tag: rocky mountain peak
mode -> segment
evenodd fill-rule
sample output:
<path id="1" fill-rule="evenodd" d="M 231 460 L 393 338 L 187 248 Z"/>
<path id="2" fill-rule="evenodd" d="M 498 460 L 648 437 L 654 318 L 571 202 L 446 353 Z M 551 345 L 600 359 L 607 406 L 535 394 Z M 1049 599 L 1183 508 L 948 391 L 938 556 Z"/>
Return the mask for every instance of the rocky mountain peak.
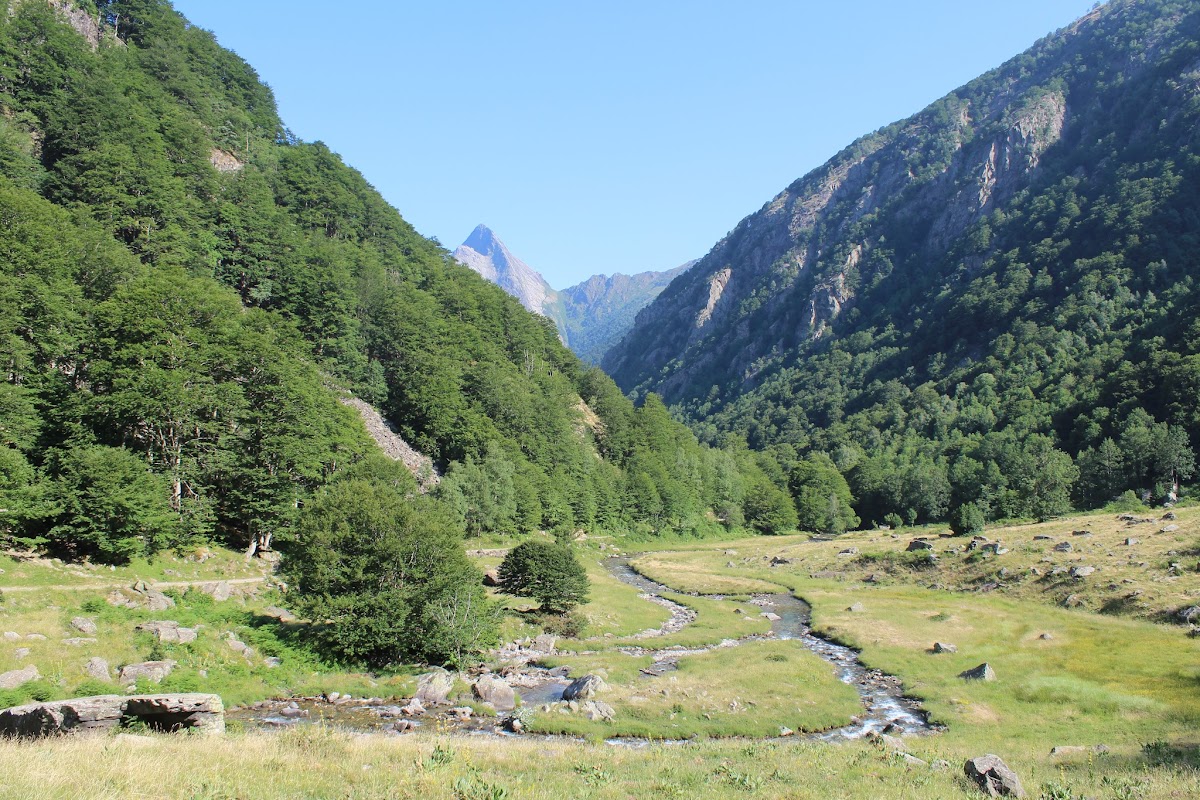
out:
<path id="1" fill-rule="evenodd" d="M 498 285 L 515 298 L 527 309 L 535 313 L 545 315 L 546 300 L 553 295 L 553 290 L 538 272 L 512 254 L 501 240 L 486 225 L 480 224 L 454 252 L 454 258 L 486 279 Z"/>

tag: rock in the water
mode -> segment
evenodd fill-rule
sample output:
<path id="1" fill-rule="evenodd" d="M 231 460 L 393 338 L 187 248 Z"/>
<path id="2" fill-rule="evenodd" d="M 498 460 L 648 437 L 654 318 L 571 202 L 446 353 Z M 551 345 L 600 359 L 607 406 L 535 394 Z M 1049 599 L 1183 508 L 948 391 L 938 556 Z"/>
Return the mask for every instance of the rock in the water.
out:
<path id="1" fill-rule="evenodd" d="M 413 730 L 417 727 L 417 724 L 411 721 L 404 719 L 396 721 L 392 726 L 395 731 L 403 733 Z"/>
<path id="2" fill-rule="evenodd" d="M 418 697 L 414 697 L 404 706 L 400 710 L 403 715 L 408 717 L 421 716 L 426 713 L 426 709 L 423 703 Z"/>
<path id="3" fill-rule="evenodd" d="M 516 699 L 514 690 L 503 679 L 490 675 L 483 675 L 475 683 L 473 689 L 474 694 L 482 701 L 489 704 L 498 711 L 512 711 L 515 707 Z"/>
<path id="4" fill-rule="evenodd" d="M 967 760 L 964 765 L 964 773 L 990 796 L 1011 796 L 1024 799 L 1026 794 L 1017 775 L 996 755 L 989 754 Z"/>
<path id="5" fill-rule="evenodd" d="M 474 710 L 469 707 L 465 706 L 461 707 L 450 708 L 450 714 L 460 721 L 465 721 L 471 719 Z"/>
<path id="6" fill-rule="evenodd" d="M 31 665 L 23 669 L 6 672 L 0 675 L 0 689 L 15 689 L 29 682 L 40 679 L 41 676 L 36 666 Z"/>
<path id="7" fill-rule="evenodd" d="M 609 687 L 599 676 L 588 674 L 574 681 L 563 691 L 563 699 L 567 701 L 576 700 L 591 700 L 599 692 L 606 691 Z"/>
<path id="8" fill-rule="evenodd" d="M 996 673 L 989 663 L 985 662 L 978 666 L 969 670 L 964 671 L 958 675 L 961 679 L 968 680 L 993 681 L 997 679 Z"/>
<path id="9" fill-rule="evenodd" d="M 772 622 L 781 620 L 782 619 L 779 615 L 772 612 L 765 611 L 760 613 L 760 616 Z"/>
<path id="10" fill-rule="evenodd" d="M 120 668 L 118 680 L 122 685 L 133 684 L 140 678 L 144 678 L 154 683 L 159 683 L 170 674 L 177 662 L 173 660 L 157 661 L 144 662 L 126 665 Z"/>
<path id="11" fill-rule="evenodd" d="M 423 706 L 444 705 L 449 704 L 449 695 L 453 689 L 454 679 L 453 675 L 444 669 L 438 669 L 418 676 L 418 687 L 415 697 L 420 700 Z"/>
<path id="12" fill-rule="evenodd" d="M 938 654 L 947 653 L 957 653 L 957 647 L 952 644 L 940 642 L 935 642 L 933 646 L 933 652 Z"/>
<path id="13" fill-rule="evenodd" d="M 223 733 L 225 728 L 224 709 L 220 696 L 209 694 L 163 695 L 134 696 L 107 695 L 25 705 L 0 711 L 0 735 L 32 737 L 78 732 L 101 731 L 116 728 L 125 719 L 137 720 L 156 730 L 173 731 L 186 729 L 209 734 Z"/>
<path id="14" fill-rule="evenodd" d="M 97 626 L 94 620 L 80 616 L 76 616 L 71 621 L 71 626 L 81 633 L 90 636 L 97 634 Z"/>
<path id="15" fill-rule="evenodd" d="M 104 659 L 97 657 L 91 657 L 85 666 L 85 672 L 93 679 L 104 681 L 111 681 L 111 676 L 108 663 Z"/>

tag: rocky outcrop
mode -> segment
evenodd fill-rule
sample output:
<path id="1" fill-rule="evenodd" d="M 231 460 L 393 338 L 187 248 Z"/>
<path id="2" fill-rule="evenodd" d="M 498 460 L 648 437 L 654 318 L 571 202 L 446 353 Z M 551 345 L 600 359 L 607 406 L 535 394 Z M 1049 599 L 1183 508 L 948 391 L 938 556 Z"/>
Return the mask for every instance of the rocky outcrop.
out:
<path id="1" fill-rule="evenodd" d="M 144 581 L 139 580 L 127 589 L 112 590 L 106 598 L 106 602 L 110 605 L 134 609 L 143 609 L 151 611 L 163 611 L 175 606 L 174 600 L 162 592 L 153 588 Z"/>
<path id="2" fill-rule="evenodd" d="M 965 775 L 991 797 L 1008 796 L 1024 798 L 1026 794 L 1016 773 L 1010 768 L 996 755 L 990 754 L 966 760 L 964 766 Z"/>
<path id="3" fill-rule="evenodd" d="M 139 722 L 154 730 L 169 732 L 187 730 L 202 734 L 219 734 L 225 731 L 224 707 L 219 696 L 211 694 L 162 694 L 132 696 L 106 695 L 19 706 L 0 712 L 0 735 L 12 737 L 38 737 L 77 733 L 92 733 L 109 731 L 129 721 Z"/>

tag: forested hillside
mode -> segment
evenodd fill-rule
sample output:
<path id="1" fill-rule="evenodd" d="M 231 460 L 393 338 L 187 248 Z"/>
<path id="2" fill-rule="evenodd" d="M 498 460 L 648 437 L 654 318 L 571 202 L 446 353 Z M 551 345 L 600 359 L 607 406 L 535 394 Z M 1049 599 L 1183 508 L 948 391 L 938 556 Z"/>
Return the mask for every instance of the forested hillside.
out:
<path id="1" fill-rule="evenodd" d="M 1115 0 L 919 113 L 859 140 L 747 218 L 640 315 L 634 329 L 603 363 L 624 390 L 659 392 L 711 440 L 733 430 L 788 462 L 826 456 L 848 478 L 864 521 L 918 522 L 951 518 L 972 528 L 984 517 L 1051 516 L 1074 504 L 1090 508 L 1132 489 L 1163 499 L 1194 472 L 1192 445 L 1200 440 L 1200 261 L 1200 3 L 1175 0 Z"/>
<path id="2" fill-rule="evenodd" d="M 237 546 L 287 542 L 313 493 L 340 475 L 383 483 L 411 496 L 416 486 L 379 462 L 358 418 L 337 401 L 346 390 L 380 407 L 403 436 L 447 472 L 435 499 L 470 533 L 631 526 L 648 534 L 752 523 L 766 530 L 779 526 L 769 501 L 789 508 L 777 470 L 742 447 L 720 452 L 703 447 L 654 400 L 637 411 L 600 371 L 587 369 L 560 343 L 553 328 L 414 231 L 360 175 L 320 142 L 300 142 L 280 122 L 272 94 L 247 64 L 177 14 L 165 0 L 9 0 L 0 6 L 0 326 L 5 370 L 0 387 L 0 530 L 11 540 L 67 556 L 119 561 L 164 548 L 211 541 Z"/>

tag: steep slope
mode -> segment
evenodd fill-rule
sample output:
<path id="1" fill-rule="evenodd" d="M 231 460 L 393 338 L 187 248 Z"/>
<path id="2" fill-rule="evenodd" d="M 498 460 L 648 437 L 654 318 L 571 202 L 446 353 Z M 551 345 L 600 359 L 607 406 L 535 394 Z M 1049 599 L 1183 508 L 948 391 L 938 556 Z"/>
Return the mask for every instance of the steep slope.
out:
<path id="1" fill-rule="evenodd" d="M 499 286 L 516 299 L 527 309 L 535 313 L 545 315 L 547 306 L 552 300 L 554 291 L 538 272 L 513 255 L 499 238 L 486 226 L 481 223 L 453 253 L 454 259 L 469 267 L 485 279 Z"/>
<path id="2" fill-rule="evenodd" d="M 1097 501 L 1123 488 L 1175 482 L 1192 468 L 1146 468 L 1146 454 L 1132 454 L 1135 433 L 1164 422 L 1200 438 L 1197 398 L 1197 238 L 1200 234 L 1200 46 L 1200 4 L 1168 0 L 1116 0 L 915 115 L 859 140 L 749 216 L 638 316 L 634 329 L 602 362 L 625 391 L 659 391 L 713 437 L 722 429 L 743 432 L 756 444 L 833 452 L 875 520 L 890 511 L 914 519 L 941 518 L 951 505 L 977 500 L 997 515 L 1008 511 L 1004 475 L 984 480 L 979 472 L 1005 465 L 997 450 L 1033 451 L 1044 433 L 1080 459 L 1084 474 L 1076 498 Z M 1119 443 L 1129 441 L 1109 478 L 1098 480 L 1090 461 L 1108 438 Z M 953 464 L 965 456 L 975 465 L 956 478 Z"/>
<path id="3" fill-rule="evenodd" d="M 599 363 L 606 352 L 631 329 L 637 313 L 651 302 L 679 275 L 698 262 L 692 261 L 673 269 L 662 272 L 645 272 L 632 275 L 616 274 L 609 276 L 595 275 L 580 283 L 557 293 L 558 305 L 556 319 L 561 315 L 559 326 L 569 347 L 587 363 Z"/>

